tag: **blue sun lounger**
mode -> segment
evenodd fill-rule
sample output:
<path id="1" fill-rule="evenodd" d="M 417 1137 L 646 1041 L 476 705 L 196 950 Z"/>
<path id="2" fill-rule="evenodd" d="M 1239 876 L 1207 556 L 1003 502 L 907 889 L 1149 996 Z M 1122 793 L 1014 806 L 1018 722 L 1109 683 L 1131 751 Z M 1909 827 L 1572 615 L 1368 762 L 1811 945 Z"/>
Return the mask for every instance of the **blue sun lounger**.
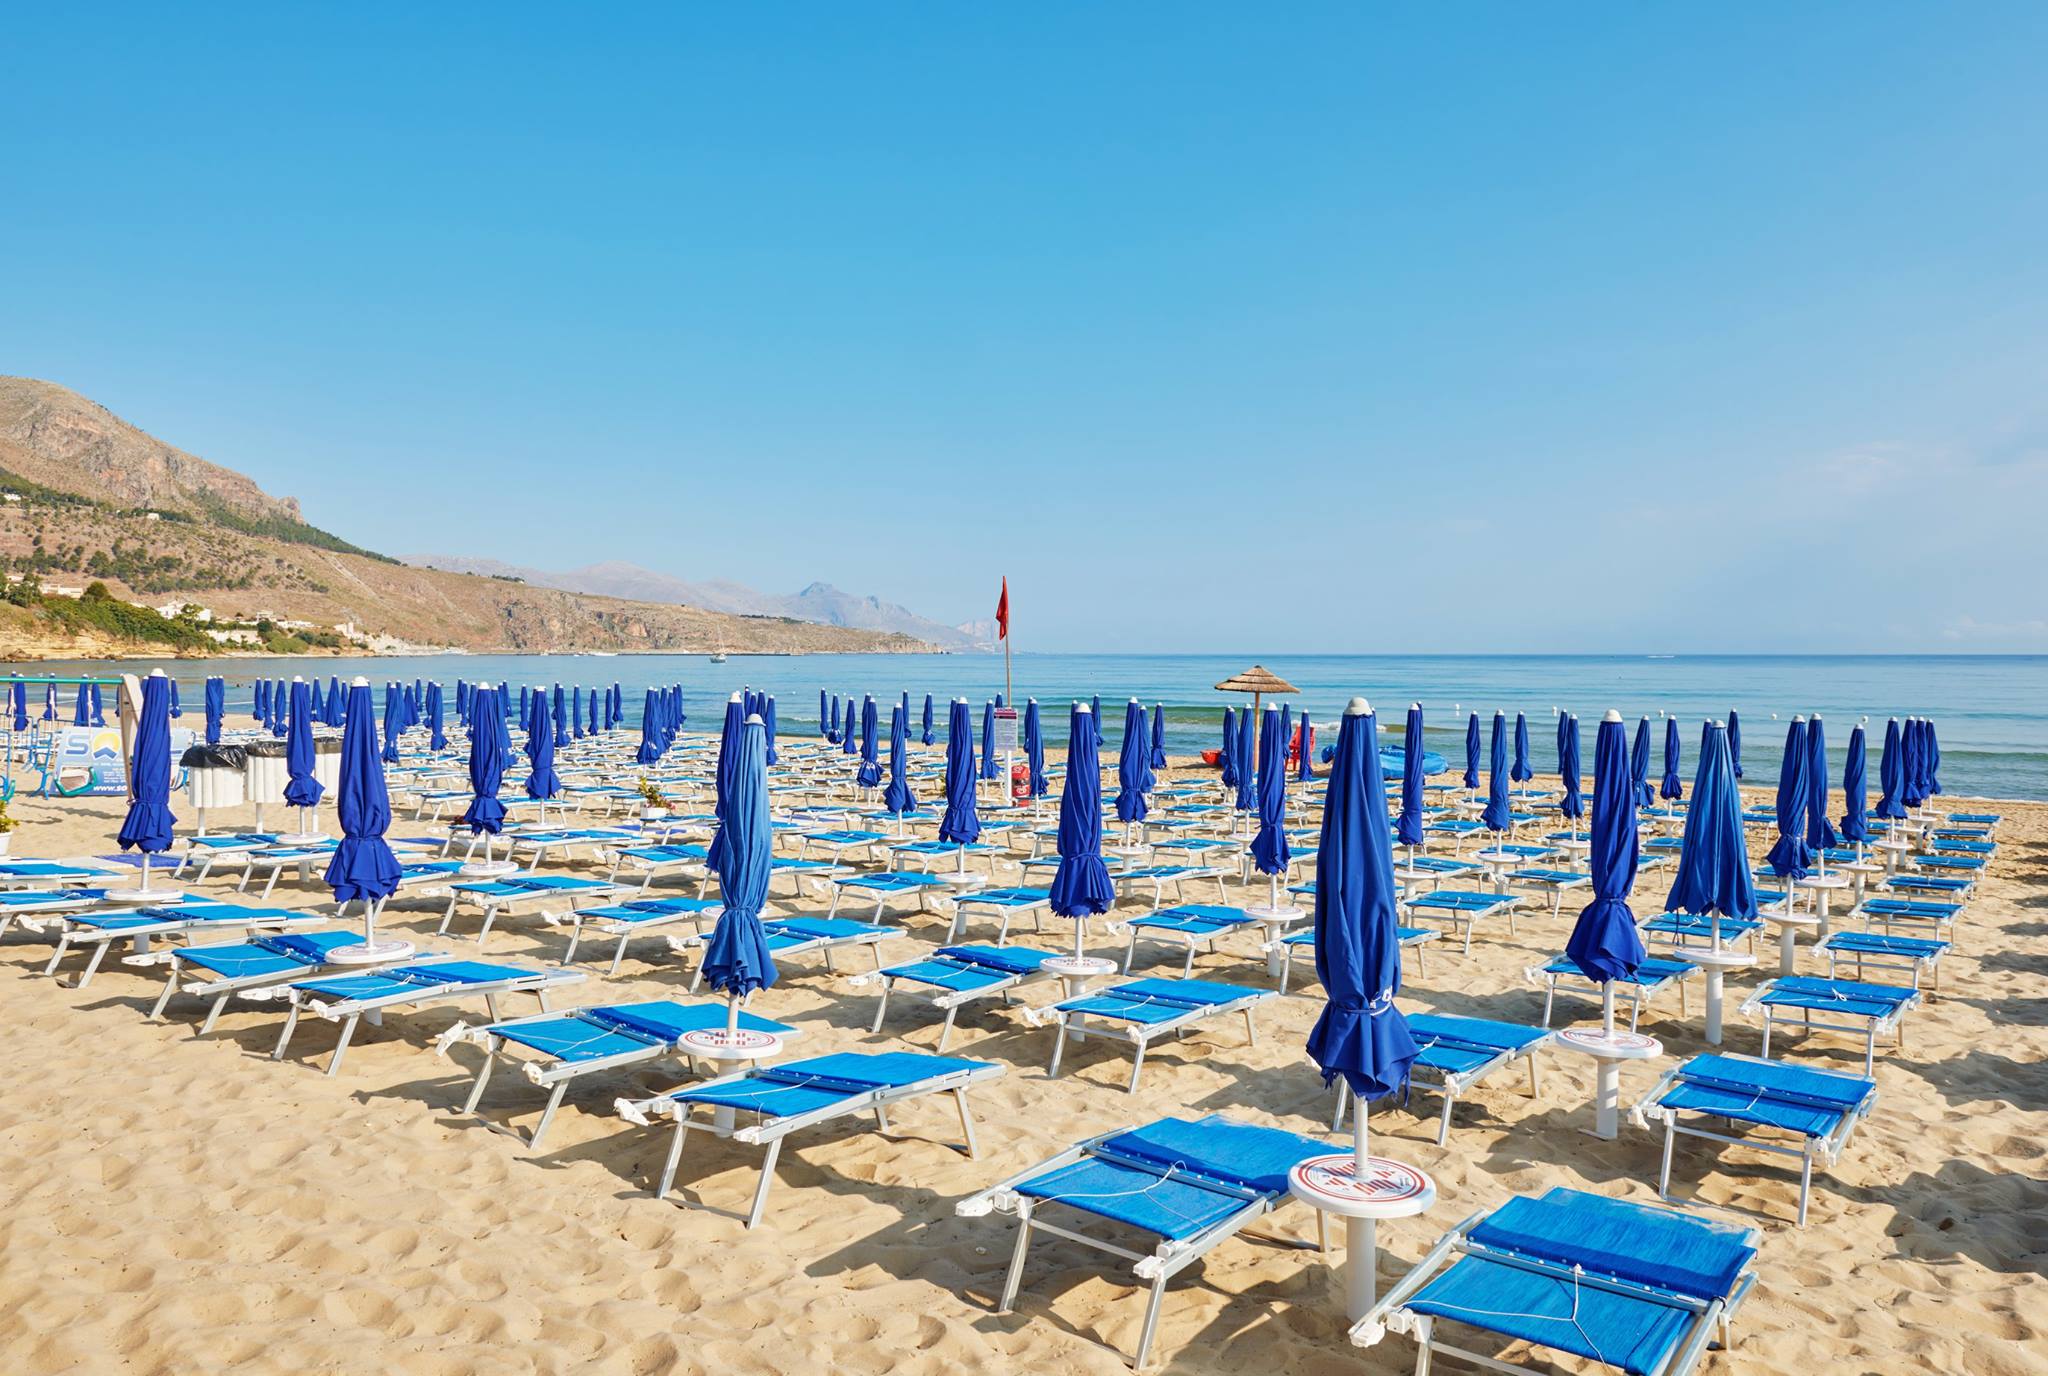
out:
<path id="1" fill-rule="evenodd" d="M 577 1078 L 676 1054 L 684 1034 L 725 1028 L 729 1014 L 724 1002 L 689 1004 L 656 999 L 644 1002 L 587 1007 L 474 1026 L 458 1023 L 436 1039 L 435 1050 L 445 1057 L 458 1042 L 479 1045 L 486 1052 L 462 1112 L 474 1114 L 493 1072 L 509 1046 L 523 1048 L 539 1058 L 518 1062 L 528 1081 L 549 1091 L 549 1098 L 526 1146 L 536 1152 L 571 1082 Z M 739 1028 L 787 1039 L 800 1035 L 800 1029 L 740 1011 Z"/>
<path id="2" fill-rule="evenodd" d="M 1199 949 L 1215 950 L 1217 938 L 1234 933 L 1256 929 L 1259 923 L 1243 909 L 1228 905 L 1184 904 L 1126 920 L 1111 927 L 1113 933 L 1119 924 L 1129 938 L 1122 970 L 1129 973 L 1140 937 L 1168 944 L 1178 943 L 1185 949 L 1183 977 L 1191 977 L 1193 961 Z"/>
<path id="3" fill-rule="evenodd" d="M 1666 940 L 1680 954 L 1688 945 L 1711 946 L 1714 937 L 1715 919 L 1690 913 L 1666 912 L 1639 926 L 1644 936 Z M 1759 918 L 1722 917 L 1717 920 L 1720 939 L 1724 945 L 1739 941 L 1746 942 L 1753 953 L 1756 934 L 1762 929 L 1763 923 Z M 1764 891 L 1758 891 L 1757 896 L 1760 906 L 1766 901 Z"/>
<path id="4" fill-rule="evenodd" d="M 827 974 L 833 973 L 832 952 L 845 947 L 867 947 L 873 954 L 877 972 L 881 967 L 880 942 L 903 935 L 897 928 L 851 919 L 793 916 L 782 918 L 765 918 L 762 923 L 768 950 L 777 961 L 815 953 L 822 954 Z M 670 947 L 678 952 L 707 945 L 708 936 L 672 937 Z M 700 986 L 703 974 L 701 963 L 690 981 L 693 993 Z"/>
<path id="5" fill-rule="evenodd" d="M 76 887 L 119 880 L 126 876 L 126 870 L 95 860 L 65 860 L 21 859 L 0 862 L 0 890 L 41 890 Z"/>
<path id="6" fill-rule="evenodd" d="M 979 945 L 944 946 L 923 959 L 854 978 L 855 986 L 878 980 L 883 986 L 871 1032 L 880 1033 L 889 1002 L 899 981 L 923 993 L 946 1014 L 937 1046 L 941 1052 L 946 1048 L 959 1008 L 970 1002 L 999 995 L 1007 1002 L 1012 991 L 1021 985 L 1053 977 L 1041 967 L 1053 954 L 1030 948 L 1014 948 Z"/>
<path id="7" fill-rule="evenodd" d="M 1120 892 L 1125 884 L 1150 884 L 1154 890 L 1152 906 L 1155 911 L 1165 904 L 1167 886 L 1173 887 L 1174 902 L 1178 903 L 1186 900 L 1185 885 L 1190 882 L 1212 881 L 1216 884 L 1218 902 L 1228 902 L 1223 882 L 1224 872 L 1220 867 L 1180 864 L 1160 864 L 1116 870 L 1115 876 Z"/>
<path id="8" fill-rule="evenodd" d="M 566 905 L 551 916 L 543 909 L 543 920 L 553 925 L 563 920 L 561 914 L 581 903 L 617 898 L 628 892 L 626 886 L 595 878 L 520 873 L 503 877 L 450 884 L 451 898 L 435 935 L 445 935 L 459 907 L 466 901 L 477 905 L 482 910 L 482 921 L 475 939 L 480 947 L 499 915 L 519 905 L 560 900 Z"/>
<path id="9" fill-rule="evenodd" d="M 245 1000 L 261 1002 L 282 999 L 288 1004 L 288 1014 L 271 1058 L 281 1060 L 303 1013 L 343 1024 L 325 1074 L 335 1075 L 360 1020 L 367 1014 L 378 1016 L 391 1008 L 419 1008 L 482 998 L 493 1022 L 499 1018 L 499 1000 L 508 993 L 532 993 L 545 1013 L 553 988 L 585 979 L 583 972 L 433 956 L 375 972 L 293 982 L 241 991 Z"/>
<path id="10" fill-rule="evenodd" d="M 1512 870 L 1503 875 L 1503 882 L 1508 886 L 1523 885 L 1547 891 L 1552 899 L 1552 919 L 1560 916 L 1562 903 L 1568 893 L 1591 886 L 1592 878 L 1588 872 L 1539 867 Z"/>
<path id="11" fill-rule="evenodd" d="M 258 937 L 251 941 L 174 948 L 164 954 L 170 969 L 168 980 L 148 1016 L 153 1020 L 161 1017 L 170 999 L 181 992 L 212 1001 L 197 1032 L 209 1034 L 230 998 L 239 991 L 311 976 L 329 967 L 333 950 L 362 943 L 361 932 L 341 931 L 320 933 L 280 933 Z"/>
<path id="12" fill-rule="evenodd" d="M 1333 1153 L 1330 1143 L 1294 1133 L 1212 1115 L 1196 1120 L 1171 1118 L 1093 1137 L 957 1203 L 957 1215 L 977 1219 L 998 1212 L 1016 1216 L 1019 1226 L 996 1310 L 1005 1314 L 1013 1309 L 1033 1233 L 1046 1233 L 1134 1263 L 1136 1278 L 1150 1290 L 1133 1365 L 1142 1370 L 1151 1354 L 1166 1286 L 1174 1276 L 1255 1221 L 1291 1202 L 1288 1174 L 1301 1161 Z M 1156 1241 L 1147 1252 L 1081 1230 L 1068 1212 L 1151 1236 Z"/>
<path id="13" fill-rule="evenodd" d="M 1701 1054 L 1667 1072 L 1630 1111 L 1631 1121 L 1640 1127 L 1665 1126 L 1665 1137 L 1658 1191 L 1668 1199 L 1674 1142 L 1679 1134 L 1789 1156 L 1801 1160 L 1797 1221 L 1802 1228 L 1807 1220 L 1812 1171 L 1816 1160 L 1830 1167 L 1838 1161 L 1857 1125 L 1875 1104 L 1877 1089 L 1874 1079 L 1838 1071 L 1789 1065 L 1753 1057 L 1725 1054 Z M 1796 1137 L 1797 1145 L 1759 1135 L 1731 1135 L 1735 1123 Z M 1717 1132 L 1704 1125 L 1709 1120 L 1730 1130 Z"/>
<path id="14" fill-rule="evenodd" d="M 260 929 L 283 930 L 325 923 L 328 915 L 307 910 L 249 907 L 212 900 L 192 900 L 158 906 L 52 913 L 40 920 L 39 926 L 58 925 L 57 945 L 42 973 L 51 977 L 67 954 L 80 947 L 91 947 L 91 955 L 75 986 L 82 989 L 89 984 L 111 946 L 120 941 L 146 942 L 159 937 L 190 941 L 194 936 Z M 130 956 L 125 963 L 140 965 L 160 963 L 167 957 L 167 951 Z M 39 919 L 23 918 L 24 926 Z"/>
<path id="15" fill-rule="evenodd" d="M 676 1132 L 655 1195 L 667 1198 L 688 1134 L 693 1130 L 767 1148 L 746 1222 L 750 1230 L 760 1221 L 783 1140 L 792 1132 L 856 1114 L 873 1114 L 879 1131 L 889 1132 L 888 1112 L 895 1104 L 943 1092 L 954 1097 L 967 1156 L 979 1156 L 966 1092 L 972 1086 L 1000 1077 L 1004 1067 L 987 1062 L 908 1052 L 882 1053 L 841 1053 L 745 1071 L 650 1099 L 618 1102 L 617 1110 L 630 1121 L 647 1126 L 655 1115 L 673 1118 Z M 701 1106 L 710 1110 L 710 1117 L 697 1117 L 692 1110 Z"/>
<path id="16" fill-rule="evenodd" d="M 999 920 L 998 947 L 1006 943 L 1008 927 L 1014 919 L 1028 915 L 1033 919 L 1034 931 L 1041 930 L 1040 918 L 1051 909 L 1049 889 L 1032 887 L 1012 887 L 963 892 L 952 899 L 952 923 L 948 936 L 949 941 L 961 940 L 968 919 L 977 912 L 988 912 Z"/>
<path id="17" fill-rule="evenodd" d="M 19 921 L 26 928 L 40 933 L 43 925 L 37 919 L 44 915 L 81 911 L 105 903 L 107 890 L 103 888 L 68 888 L 21 890 L 0 892 L 0 935 L 4 935 L 9 924 Z"/>
<path id="18" fill-rule="evenodd" d="M 719 900 L 679 896 L 630 899 L 621 903 L 542 914 L 544 922 L 571 926 L 571 936 L 563 964 L 573 963 L 587 924 L 600 936 L 618 938 L 608 973 L 617 974 L 629 940 L 637 936 L 668 935 L 661 929 L 681 923 L 689 923 L 700 934 L 705 923 L 715 921 L 724 907 Z"/>
<path id="19" fill-rule="evenodd" d="M 1896 925 L 1932 930 L 1937 938 L 1945 938 L 1950 928 L 1963 911 L 1960 903 L 1911 899 L 1873 897 L 1867 899 L 1853 913 L 1863 918 L 1866 930 L 1879 926 L 1888 934 Z"/>
<path id="20" fill-rule="evenodd" d="M 251 853 L 275 847 L 286 839 L 282 834 L 270 832 L 249 832 L 245 833 L 219 833 L 188 838 L 172 873 L 174 878 L 182 878 L 190 866 L 199 865 L 192 882 L 202 882 L 208 878 L 216 863 L 224 859 L 240 859 Z"/>
<path id="21" fill-rule="evenodd" d="M 1504 913 L 1507 917 L 1511 936 L 1515 930 L 1515 909 L 1522 900 L 1517 896 L 1504 893 L 1439 889 L 1401 900 L 1411 921 L 1442 921 L 1454 932 L 1462 931 L 1464 953 L 1469 954 L 1474 930 L 1480 920 Z"/>
<path id="22" fill-rule="evenodd" d="M 1277 946 L 1282 958 L 1278 992 L 1284 994 L 1288 991 L 1292 963 L 1298 954 L 1313 960 L 1315 945 L 1314 931 L 1310 929 L 1293 932 L 1263 946 L 1262 953 L 1269 953 Z M 1442 932 L 1434 928 L 1396 927 L 1396 939 L 1404 954 L 1412 952 L 1415 959 L 1415 973 L 1419 976 L 1426 972 L 1424 953 L 1427 946 L 1442 938 Z"/>
<path id="23" fill-rule="evenodd" d="M 885 832 L 856 829 L 832 829 L 805 833 L 799 835 L 797 858 L 813 859 L 812 851 L 814 847 L 822 851 L 829 862 L 844 863 L 853 852 L 872 859 L 878 847 L 886 844 L 891 839 Z"/>
<path id="24" fill-rule="evenodd" d="M 1412 1068 L 1414 1082 L 1438 1089 L 1443 1098 L 1437 1141 L 1441 1146 L 1447 1139 L 1455 1101 L 1496 1070 L 1522 1059 L 1527 1063 L 1530 1097 L 1538 1095 L 1539 1081 L 1535 1052 L 1550 1044 L 1556 1035 L 1546 1029 L 1459 1015 L 1409 1014 L 1407 1020 L 1419 1052 Z M 1339 1077 L 1332 1131 L 1340 1130 L 1351 1098 L 1344 1081 Z"/>
<path id="25" fill-rule="evenodd" d="M 1908 975 L 1912 988 L 1919 989 L 1924 975 L 1930 989 L 1939 990 L 1939 963 L 1951 948 L 1950 941 L 1885 933 L 1837 931 L 1820 941 L 1814 949 L 1828 957 L 1831 979 L 1842 961 L 1854 963 L 1856 978 L 1861 981 L 1865 967 L 1903 971 Z"/>
<path id="26" fill-rule="evenodd" d="M 1648 956 L 1632 976 L 1615 981 L 1617 994 L 1629 1003 L 1629 1029 L 1634 1032 L 1645 1004 L 1666 986 L 1676 986 L 1678 993 L 1682 1018 L 1687 1012 L 1686 981 L 1700 973 L 1700 967 L 1691 962 L 1672 957 Z M 1589 989 L 1598 997 L 1601 985 L 1586 978 L 1569 956 L 1558 956 L 1542 966 L 1526 971 L 1532 982 L 1544 984 L 1546 992 L 1542 1026 L 1550 1027 L 1554 1003 L 1561 981 L 1570 990 Z"/>
<path id="27" fill-rule="evenodd" d="M 1256 1031 L 1252 1016 L 1256 1004 L 1274 996 L 1273 992 L 1220 982 L 1189 979 L 1148 979 L 1134 981 L 1081 995 L 1041 1009 L 1026 1010 L 1025 1017 L 1034 1027 L 1052 1023 L 1057 1027 L 1048 1076 L 1058 1076 L 1070 1029 L 1085 1029 L 1086 1039 L 1125 1040 L 1133 1047 L 1133 1064 L 1126 1092 L 1135 1091 L 1150 1040 L 1181 1035 L 1210 1020 L 1234 1014 L 1243 1015 L 1249 1043 L 1256 1044 Z M 1113 1030 L 1095 1024 L 1094 1019 L 1119 1025 Z"/>
<path id="28" fill-rule="evenodd" d="M 1417 1371 L 1427 1372 L 1434 1352 L 1461 1357 L 1493 1370 L 1532 1370 L 1444 1340 L 1438 1328 L 1452 1323 L 1467 1330 L 1583 1358 L 1638 1376 L 1684 1376 L 1697 1368 L 1711 1341 L 1727 1345 L 1732 1320 L 1755 1284 L 1754 1260 L 1761 1233 L 1665 1208 L 1622 1201 L 1559 1186 L 1540 1196 L 1517 1196 L 1489 1213 L 1472 1215 L 1443 1237 L 1349 1332 L 1354 1345 L 1371 1347 L 1391 1331 L 1414 1336 L 1419 1345 Z"/>
<path id="29" fill-rule="evenodd" d="M 950 887 L 947 880 L 930 874 L 887 871 L 874 873 L 845 875 L 832 880 L 832 897 L 827 916 L 835 916 L 841 897 L 850 892 L 873 897 L 876 905 L 873 920 L 880 920 L 889 899 L 907 894 L 916 896 L 918 912 L 925 910 L 927 898 L 933 891 Z"/>
<path id="30" fill-rule="evenodd" d="M 622 870 L 630 870 L 639 877 L 641 891 L 645 892 L 658 876 L 678 874 L 685 878 L 704 878 L 709 849 L 699 844 L 668 844 L 621 847 L 613 853 L 613 863 L 607 877 L 618 882 Z"/>
<path id="31" fill-rule="evenodd" d="M 1898 1044 L 1903 1045 L 1903 1016 L 1920 1001 L 1920 992 L 1915 988 L 1809 976 L 1782 976 L 1761 986 L 1742 1004 L 1742 1013 L 1759 1015 L 1763 1020 L 1762 1055 L 1768 1059 L 1773 1028 L 1776 1023 L 1798 1024 L 1802 1029 L 1862 1033 L 1866 1041 L 1865 1074 L 1873 1072 L 1876 1041 L 1881 1033 L 1896 1031 Z M 1815 1021 L 1816 1012 L 1828 1018 L 1850 1018 L 1855 1022 Z"/>

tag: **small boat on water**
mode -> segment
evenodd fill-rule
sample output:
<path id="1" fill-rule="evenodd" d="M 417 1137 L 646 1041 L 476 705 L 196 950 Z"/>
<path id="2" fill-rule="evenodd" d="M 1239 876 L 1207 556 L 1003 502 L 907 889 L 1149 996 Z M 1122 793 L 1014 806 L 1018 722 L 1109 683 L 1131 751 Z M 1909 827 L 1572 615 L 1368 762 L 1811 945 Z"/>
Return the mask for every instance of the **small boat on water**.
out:
<path id="1" fill-rule="evenodd" d="M 727 662 L 728 656 L 726 651 L 722 648 L 713 651 L 709 657 L 709 662 L 716 664 L 721 664 Z"/>

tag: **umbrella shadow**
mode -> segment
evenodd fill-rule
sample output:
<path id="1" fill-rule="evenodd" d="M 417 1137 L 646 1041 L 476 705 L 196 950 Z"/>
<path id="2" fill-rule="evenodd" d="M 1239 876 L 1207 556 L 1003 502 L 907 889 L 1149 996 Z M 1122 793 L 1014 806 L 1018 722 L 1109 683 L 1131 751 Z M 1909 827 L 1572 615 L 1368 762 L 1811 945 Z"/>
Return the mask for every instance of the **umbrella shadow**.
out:
<path id="1" fill-rule="evenodd" d="M 1974 1105 L 2006 1106 L 2028 1112 L 2048 1111 L 2048 1067 L 2038 1062 L 2027 1062 L 1978 1046 L 1965 1053 L 1937 1061 L 1918 1062 L 1896 1057 L 1888 1059 L 1889 1065 L 1918 1075 L 1953 1106 Z"/>
<path id="2" fill-rule="evenodd" d="M 2048 1252 L 2040 1242 L 2048 1227 L 2048 1182 L 2038 1172 L 1992 1171 L 1968 1162 L 1951 1160 L 1934 1172 L 1917 1172 L 1903 1180 L 1867 1191 L 1870 1201 L 1891 1206 L 1896 1214 L 1885 1230 L 1894 1241 L 1897 1257 L 1924 1262 L 1968 1260 L 1999 1274 L 2048 1276 Z M 2040 1163 L 2039 1148 L 2035 1147 L 2035 1165 Z"/>

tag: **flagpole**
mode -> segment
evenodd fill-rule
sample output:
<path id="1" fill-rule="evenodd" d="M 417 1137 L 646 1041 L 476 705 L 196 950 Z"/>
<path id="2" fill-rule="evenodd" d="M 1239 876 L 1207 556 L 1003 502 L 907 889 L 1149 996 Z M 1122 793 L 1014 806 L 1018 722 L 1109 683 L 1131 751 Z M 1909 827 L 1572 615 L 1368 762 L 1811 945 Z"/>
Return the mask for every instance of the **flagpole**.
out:
<path id="1" fill-rule="evenodd" d="M 1007 584 L 1005 576 L 1004 584 L 1005 622 L 1001 629 L 1005 655 L 1005 679 L 1006 687 L 1005 702 L 1014 707 L 1015 698 L 1012 677 L 1011 636 L 1008 629 Z"/>

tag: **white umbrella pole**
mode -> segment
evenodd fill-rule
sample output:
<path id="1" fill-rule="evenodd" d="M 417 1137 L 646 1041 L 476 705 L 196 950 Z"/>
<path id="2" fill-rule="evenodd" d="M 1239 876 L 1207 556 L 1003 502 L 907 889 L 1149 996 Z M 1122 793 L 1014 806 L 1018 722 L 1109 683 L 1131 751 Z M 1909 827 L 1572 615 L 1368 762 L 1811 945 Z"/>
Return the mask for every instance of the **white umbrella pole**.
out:
<path id="1" fill-rule="evenodd" d="M 1363 1318 L 1376 1304 L 1377 1256 L 1375 1219 L 1349 1216 L 1346 1220 L 1346 1274 L 1347 1312 L 1355 1320 Z M 1354 1095 L 1354 1123 L 1353 1146 L 1355 1178 L 1361 1182 L 1368 1177 L 1370 1156 L 1367 1106 L 1362 1097 Z"/>
<path id="2" fill-rule="evenodd" d="M 1605 981 L 1603 985 L 1603 1036 L 1611 1038 L 1614 1032 L 1615 994 L 1613 981 Z"/>

